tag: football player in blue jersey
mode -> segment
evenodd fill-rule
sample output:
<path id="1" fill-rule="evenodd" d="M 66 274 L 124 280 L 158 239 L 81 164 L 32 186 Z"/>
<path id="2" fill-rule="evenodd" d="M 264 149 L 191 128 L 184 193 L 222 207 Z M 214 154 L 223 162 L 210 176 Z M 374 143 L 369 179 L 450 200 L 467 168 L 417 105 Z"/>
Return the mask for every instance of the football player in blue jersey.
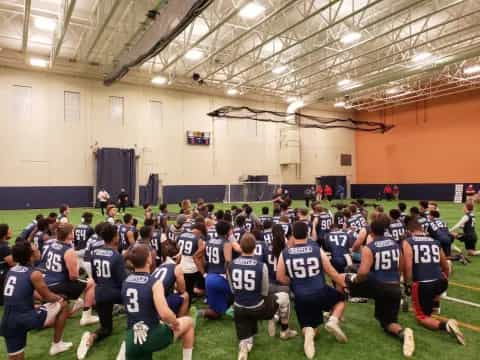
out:
<path id="1" fill-rule="evenodd" d="M 336 220 L 332 226 L 329 233 L 325 237 L 322 247 L 326 252 L 330 253 L 331 258 L 330 260 L 332 265 L 338 273 L 343 274 L 348 266 L 352 266 L 353 262 L 350 254 L 350 250 L 355 240 L 353 233 L 342 229 Z"/>
<path id="2" fill-rule="evenodd" d="M 85 293 L 82 316 L 80 320 L 80 325 L 83 326 L 93 324 L 98 322 L 99 318 L 91 314 L 94 299 L 95 283 L 90 279 L 87 281 L 81 280 L 79 276 L 79 270 L 77 257 L 73 247 L 73 238 L 74 240 L 73 227 L 71 224 L 60 224 L 57 229 L 57 239 L 50 244 L 46 249 L 42 257 L 42 266 L 45 271 L 45 282 L 51 291 L 57 294 L 61 295 L 70 300 L 78 300 L 83 293 Z"/>
<path id="3" fill-rule="evenodd" d="M 12 231 L 8 224 L 0 224 L 0 305 L 4 304 L 3 303 L 3 289 L 5 276 L 9 269 L 15 264 L 12 257 L 11 253 L 11 249 L 9 244 L 9 240 L 12 236 Z"/>
<path id="4" fill-rule="evenodd" d="M 347 274 L 345 280 L 351 296 L 356 297 L 371 298 L 375 300 L 375 317 L 386 332 L 396 337 L 404 343 L 402 349 L 404 357 L 411 357 L 415 349 L 415 345 L 413 331 L 409 328 L 403 328 L 398 322 L 401 298 L 400 275 L 403 270 L 403 259 L 399 244 L 393 239 L 384 236 L 390 222 L 389 217 L 385 214 L 378 214 L 373 220 L 370 226 L 373 237 L 373 241 L 362 248 L 361 261 L 357 274 Z"/>
<path id="5" fill-rule="evenodd" d="M 134 234 L 133 217 L 132 215 L 127 213 L 123 217 L 124 223 L 118 227 L 119 237 L 119 252 L 121 253 L 128 249 L 129 247 L 134 245 L 136 239 Z"/>
<path id="6" fill-rule="evenodd" d="M 121 348 L 118 358 L 126 357 L 127 360 L 152 359 L 153 353 L 160 351 L 168 346 L 178 339 L 182 340 L 183 350 L 183 360 L 191 360 L 194 342 L 194 326 L 192 318 L 188 317 L 177 318 L 168 306 L 162 282 L 150 274 L 150 270 L 153 264 L 151 262 L 150 250 L 146 245 L 136 244 L 128 251 L 128 258 L 135 270 L 124 281 L 122 287 L 122 299 L 127 311 L 127 330 L 126 339 Z"/>
<path id="7" fill-rule="evenodd" d="M 179 250 L 175 244 L 168 242 L 163 242 L 161 249 L 161 264 L 153 271 L 152 276 L 162 281 L 163 286 L 165 291 L 165 295 L 169 308 L 179 317 L 187 315 L 189 308 L 189 296 L 186 290 L 185 280 L 182 266 L 177 264 L 174 258 L 179 254 Z"/>
<path id="8" fill-rule="evenodd" d="M 293 227 L 293 246 L 288 248 L 284 249 L 278 260 L 277 273 L 277 279 L 281 284 L 289 285 L 295 296 L 295 306 L 296 314 L 304 335 L 304 351 L 307 358 L 312 359 L 315 355 L 315 349 L 314 338 L 318 330 L 319 325 L 323 322 L 323 312 L 330 312 L 330 316 L 325 326 L 326 330 L 333 335 L 340 342 L 346 342 L 347 338 L 341 329 L 339 323 L 345 308 L 345 295 L 338 290 L 327 285 L 325 279 L 325 272 L 341 288 L 345 287 L 345 276 L 339 275 L 332 266 L 326 255 L 315 242 L 308 239 L 308 226 L 301 222 L 296 222 Z"/>
<path id="9" fill-rule="evenodd" d="M 412 301 L 414 308 L 416 318 L 419 323 L 428 329 L 445 331 L 455 337 L 460 345 L 465 345 L 465 340 L 456 320 L 452 319 L 446 321 L 434 319 L 432 315 L 434 308 L 439 307 L 440 295 L 448 289 L 448 274 L 449 268 L 446 257 L 439 242 L 431 237 L 426 235 L 423 230 L 417 219 L 413 218 L 408 224 L 408 228 L 411 234 L 402 244 L 405 260 L 404 279 L 407 284 L 406 288 L 411 289 Z"/>
<path id="10" fill-rule="evenodd" d="M 205 283 L 206 287 L 208 308 L 203 315 L 210 319 L 218 319 L 228 309 L 232 302 L 232 295 L 226 277 L 226 271 L 228 266 L 232 259 L 232 245 L 229 240 L 231 233 L 231 224 L 224 221 L 219 221 L 216 226 L 218 238 L 207 241 L 205 251 Z"/>
<path id="11" fill-rule="evenodd" d="M 400 211 L 396 209 L 392 209 L 389 213 L 391 220 L 388 230 L 390 234 L 393 238 L 395 241 L 399 242 L 405 238 L 406 230 L 405 225 L 400 219 L 401 215 Z"/>
<path id="12" fill-rule="evenodd" d="M 75 239 L 74 240 L 74 248 L 76 253 L 78 257 L 79 267 L 84 270 L 90 275 L 90 264 L 85 265 L 85 260 L 84 258 L 86 245 L 89 238 L 94 234 L 94 230 L 91 225 L 93 218 L 93 214 L 89 212 L 85 212 L 82 216 L 81 224 L 78 225 L 74 230 Z"/>
<path id="13" fill-rule="evenodd" d="M 272 216 L 269 215 L 269 207 L 265 206 L 263 207 L 262 208 L 262 214 L 259 218 L 259 221 L 262 226 L 266 225 L 265 224 L 265 222 L 270 221 L 271 223 L 272 219 Z"/>
<path id="14" fill-rule="evenodd" d="M 44 218 L 38 220 L 35 232 L 33 233 L 32 234 L 32 241 L 35 246 L 40 252 L 41 255 L 43 252 L 44 244 L 48 241 L 49 237 L 48 231 L 49 227 L 49 224 L 48 219 Z"/>
<path id="15" fill-rule="evenodd" d="M 99 316 L 100 326 L 95 332 L 85 332 L 82 337 L 80 344 L 77 350 L 77 358 L 81 360 L 85 359 L 87 353 L 94 343 L 101 341 L 111 335 L 113 330 L 113 322 L 112 315 L 114 304 L 122 304 L 121 293 L 122 284 L 126 276 L 126 272 L 123 257 L 118 251 L 118 245 L 119 239 L 116 226 L 106 223 L 102 226 L 101 236 L 104 242 L 104 246 L 93 250 L 91 256 L 91 264 L 93 278 L 95 282 L 95 299 L 96 309 Z"/>
<path id="16" fill-rule="evenodd" d="M 164 203 L 161 203 L 159 207 L 159 212 L 157 215 L 157 226 L 161 231 L 162 233 L 166 234 L 168 227 L 168 205 Z"/>
<path id="17" fill-rule="evenodd" d="M 23 360 L 25 348 L 27 343 L 27 333 L 31 330 L 54 326 L 53 341 L 49 351 L 49 355 L 55 355 L 68 350 L 74 344 L 62 341 L 63 332 L 68 313 L 67 304 L 62 297 L 50 291 L 44 281 L 42 273 L 34 268 L 34 264 L 38 259 L 40 255 L 36 249 L 32 247 L 31 242 L 21 241 L 15 244 L 12 249 L 12 257 L 16 265 L 10 269 L 6 275 L 4 295 L 5 299 L 3 311 L 3 316 L 0 326 L 0 335 L 4 337 L 9 360 Z M 47 303 L 37 309 L 34 305 L 34 290 Z"/>
<path id="18" fill-rule="evenodd" d="M 399 210 L 401 215 L 400 216 L 400 221 L 405 224 L 405 218 L 407 215 L 406 211 L 407 207 L 408 206 L 404 203 L 402 202 L 398 204 L 398 210 Z"/>
<path id="19" fill-rule="evenodd" d="M 247 233 L 240 239 L 240 244 L 242 252 L 240 257 L 233 261 L 228 273 L 229 284 L 233 293 L 234 301 L 234 319 L 236 331 L 239 342 L 239 351 L 238 360 L 247 360 L 249 351 L 253 348 L 253 339 L 258 331 L 258 321 L 263 320 L 271 320 L 279 309 L 280 319 L 281 323 L 286 325 L 288 331 L 289 298 L 288 293 L 269 294 L 269 290 L 268 269 L 266 264 L 260 260 L 255 253 L 257 245 L 253 234 Z M 293 337 L 297 334 L 292 331 L 283 339 L 288 339 Z"/>

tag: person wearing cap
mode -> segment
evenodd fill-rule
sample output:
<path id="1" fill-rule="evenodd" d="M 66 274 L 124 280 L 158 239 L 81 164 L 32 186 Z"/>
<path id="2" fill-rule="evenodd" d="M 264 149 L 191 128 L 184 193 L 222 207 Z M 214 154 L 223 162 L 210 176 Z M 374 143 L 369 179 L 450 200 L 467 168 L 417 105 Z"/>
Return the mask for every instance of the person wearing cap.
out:
<path id="1" fill-rule="evenodd" d="M 176 243 L 179 236 L 183 231 L 184 233 L 184 224 L 186 223 L 187 219 L 186 215 L 181 214 L 177 216 L 176 223 L 170 225 L 167 232 L 167 240 L 172 241 L 170 242 Z"/>
<path id="2" fill-rule="evenodd" d="M 475 198 L 476 192 L 473 186 L 473 184 L 469 184 L 465 192 L 466 196 L 466 201 L 469 202 L 474 202 Z"/>
<path id="3" fill-rule="evenodd" d="M 115 217 L 117 213 L 117 209 L 115 205 L 111 204 L 107 206 L 106 212 L 107 216 L 106 221 L 112 225 L 115 225 Z"/>

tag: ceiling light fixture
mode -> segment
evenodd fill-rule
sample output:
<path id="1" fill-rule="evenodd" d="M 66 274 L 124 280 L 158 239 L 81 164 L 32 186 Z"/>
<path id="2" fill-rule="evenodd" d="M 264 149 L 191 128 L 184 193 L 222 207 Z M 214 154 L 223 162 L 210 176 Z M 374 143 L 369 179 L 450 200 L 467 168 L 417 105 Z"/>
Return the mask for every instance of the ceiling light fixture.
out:
<path id="1" fill-rule="evenodd" d="M 152 84 L 159 85 L 165 85 L 168 81 L 168 79 L 166 77 L 162 76 L 156 76 L 151 79 Z"/>
<path id="2" fill-rule="evenodd" d="M 334 103 L 334 107 L 339 108 L 344 108 L 346 105 L 345 101 L 338 101 Z"/>
<path id="3" fill-rule="evenodd" d="M 227 91 L 227 95 L 231 96 L 235 96 L 238 95 L 239 92 L 238 89 L 234 88 L 229 88 Z"/>
<path id="4" fill-rule="evenodd" d="M 190 49 L 185 55 L 185 58 L 189 60 L 194 61 L 200 60 L 204 56 L 204 52 L 203 51 L 199 49 L 193 48 L 194 49 Z"/>
<path id="5" fill-rule="evenodd" d="M 352 84 L 354 82 L 350 79 L 346 78 L 347 79 L 343 79 L 337 82 L 337 85 L 340 87 L 345 87 Z"/>
<path id="6" fill-rule="evenodd" d="M 401 88 L 397 87 L 391 87 L 393 88 L 386 89 L 385 93 L 388 95 L 393 95 L 398 93 L 402 91 Z"/>
<path id="7" fill-rule="evenodd" d="M 416 63 L 420 63 L 425 61 L 431 58 L 432 56 L 433 55 L 429 52 L 425 51 L 426 52 L 422 52 L 415 54 L 412 58 L 412 62 Z"/>
<path id="8" fill-rule="evenodd" d="M 259 16 L 263 13 L 265 12 L 265 7 L 257 1 L 252 1 L 241 8 L 239 12 L 239 16 L 246 19 L 254 19 Z"/>
<path id="9" fill-rule="evenodd" d="M 49 63 L 48 60 L 43 59 L 39 58 L 31 58 L 30 61 L 30 63 L 32 66 L 45 68 L 47 67 Z"/>
<path id="10" fill-rule="evenodd" d="M 275 74 L 280 74 L 286 72 L 288 70 L 288 66 L 286 65 L 280 65 L 272 69 L 272 72 Z"/>
<path id="11" fill-rule="evenodd" d="M 286 99 L 287 103 L 292 103 L 298 100 L 298 98 L 293 96 L 291 96 Z"/>
<path id="12" fill-rule="evenodd" d="M 340 40 L 343 44 L 350 44 L 354 43 L 358 41 L 362 38 L 362 34 L 359 32 L 351 31 L 353 32 L 349 32 L 343 35 Z"/>
<path id="13" fill-rule="evenodd" d="M 469 75 L 476 74 L 480 72 L 480 64 L 474 64 L 476 65 L 471 65 L 467 67 L 464 68 L 463 71 L 464 74 Z"/>
<path id="14" fill-rule="evenodd" d="M 34 24 L 36 28 L 41 29 L 39 30 L 51 31 L 55 30 L 56 26 L 56 21 L 48 18 L 42 17 L 36 17 L 34 20 Z"/>

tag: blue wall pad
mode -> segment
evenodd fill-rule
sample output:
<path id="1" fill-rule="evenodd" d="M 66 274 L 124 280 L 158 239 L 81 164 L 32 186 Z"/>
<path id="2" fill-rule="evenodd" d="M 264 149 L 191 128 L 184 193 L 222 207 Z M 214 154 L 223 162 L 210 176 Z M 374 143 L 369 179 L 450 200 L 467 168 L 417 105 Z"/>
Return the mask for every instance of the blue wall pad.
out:
<path id="1" fill-rule="evenodd" d="M 46 187 L 0 187 L 0 209 L 8 210 L 17 209 L 27 209 L 58 208 L 61 204 L 66 203 L 72 207 L 92 207 L 93 191 L 93 187 L 89 186 L 66 186 L 64 187 L 52 186 Z"/>

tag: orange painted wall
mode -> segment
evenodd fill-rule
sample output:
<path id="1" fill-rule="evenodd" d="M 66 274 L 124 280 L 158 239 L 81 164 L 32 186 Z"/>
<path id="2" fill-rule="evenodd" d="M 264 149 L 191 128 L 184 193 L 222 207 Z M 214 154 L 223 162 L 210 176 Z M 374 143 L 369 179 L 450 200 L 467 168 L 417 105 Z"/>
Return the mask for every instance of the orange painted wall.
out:
<path id="1" fill-rule="evenodd" d="M 464 182 L 480 182 L 480 92 L 469 92 L 453 96 L 441 98 L 378 112 L 356 112 L 356 119 L 380 121 L 397 126 L 387 134 L 356 133 L 356 184 L 382 183 L 441 183 Z"/>

